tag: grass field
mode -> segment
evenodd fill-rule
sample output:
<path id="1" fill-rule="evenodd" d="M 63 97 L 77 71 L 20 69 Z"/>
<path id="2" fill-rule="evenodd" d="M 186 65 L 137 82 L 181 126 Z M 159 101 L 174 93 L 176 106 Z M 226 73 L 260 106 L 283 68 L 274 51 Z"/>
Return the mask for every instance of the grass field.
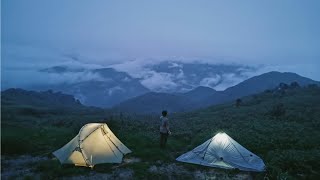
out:
<path id="1" fill-rule="evenodd" d="M 207 140 L 219 132 L 225 132 L 242 145 L 262 158 L 267 166 L 267 173 L 252 173 L 253 178 L 262 179 L 266 176 L 272 179 L 315 179 L 320 176 L 320 134 L 319 130 L 320 124 L 320 88 L 312 88 L 302 88 L 289 90 L 284 93 L 265 92 L 258 95 L 242 98 L 242 103 L 238 108 L 232 102 L 207 108 L 192 112 L 179 114 L 169 114 L 171 129 L 173 133 L 168 142 L 168 148 L 164 150 L 159 149 L 158 115 L 150 116 L 144 116 L 121 114 L 114 114 L 101 110 L 91 111 L 87 114 L 85 109 L 68 111 L 48 110 L 37 107 L 29 107 L 25 110 L 26 106 L 12 105 L 2 105 L 2 130 L 1 134 L 2 146 L 2 155 L 13 158 L 25 154 L 36 156 L 47 156 L 71 140 L 78 132 L 81 126 L 89 122 L 105 122 L 122 142 L 134 152 L 126 157 L 141 159 L 137 162 L 125 165 L 119 168 L 132 170 L 136 179 L 146 178 L 166 179 L 169 175 L 158 173 L 150 172 L 150 166 L 170 166 L 174 163 L 178 163 L 179 167 L 174 166 L 173 169 L 183 167 L 182 171 L 188 172 L 203 171 L 209 171 L 211 168 L 175 162 L 175 158 Z M 68 166 L 61 166 L 57 160 L 51 158 L 29 165 L 35 167 L 35 171 L 39 173 L 42 178 L 53 179 L 58 177 L 92 173 L 91 169 Z M 114 165 L 104 164 L 106 165 L 97 165 L 93 171 L 99 173 L 113 173 Z M 240 172 L 226 170 L 214 170 L 232 179 Z M 189 179 L 193 177 L 186 173 L 171 173 L 171 177 L 177 179 Z"/>

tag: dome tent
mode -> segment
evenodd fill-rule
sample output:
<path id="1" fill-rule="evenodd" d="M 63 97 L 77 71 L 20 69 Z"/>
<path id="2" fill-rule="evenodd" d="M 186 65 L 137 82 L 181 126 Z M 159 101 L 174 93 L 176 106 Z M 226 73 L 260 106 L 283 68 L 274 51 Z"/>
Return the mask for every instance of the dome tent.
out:
<path id="1" fill-rule="evenodd" d="M 90 123 L 83 126 L 80 130 L 77 136 L 76 136 L 68 143 L 64 146 L 53 153 L 59 160 L 63 164 L 73 164 L 77 166 L 83 166 L 92 167 L 97 164 L 106 163 L 121 163 L 122 159 L 125 154 L 131 153 L 131 151 L 116 137 L 105 123 Z"/>
<path id="2" fill-rule="evenodd" d="M 222 168 L 227 169 L 237 169 L 247 171 L 253 171 L 260 172 L 265 170 L 265 165 L 262 159 L 245 148 L 238 143 L 225 133 L 218 133 L 213 137 L 205 142 L 194 149 L 178 157 L 176 160 L 182 162 L 197 164 L 206 166 Z"/>

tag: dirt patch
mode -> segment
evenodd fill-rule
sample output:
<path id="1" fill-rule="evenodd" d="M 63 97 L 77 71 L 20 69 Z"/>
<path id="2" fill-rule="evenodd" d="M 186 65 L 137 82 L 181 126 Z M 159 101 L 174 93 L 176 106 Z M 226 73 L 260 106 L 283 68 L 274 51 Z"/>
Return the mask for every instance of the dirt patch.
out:
<path id="1" fill-rule="evenodd" d="M 39 176 L 33 172 L 35 167 L 34 166 L 35 163 L 41 161 L 48 160 L 48 158 L 47 157 L 35 156 L 25 155 L 21 155 L 23 156 L 13 157 L 1 156 L 1 164 L 2 162 L 1 169 L 1 178 L 4 179 L 9 179 L 10 177 L 14 177 L 21 178 L 21 179 L 26 176 L 30 176 L 34 177 Z"/>
<path id="2" fill-rule="evenodd" d="M 246 172 L 242 172 L 235 174 L 230 174 L 213 169 L 205 170 L 199 170 L 191 171 L 185 168 L 184 166 L 175 164 L 176 163 L 169 163 L 171 164 L 153 165 L 147 170 L 151 173 L 164 176 L 169 179 L 178 179 L 182 178 L 201 179 L 224 179 L 241 180 L 245 179 L 247 180 L 251 180 L 253 179 L 250 173 Z"/>
<path id="3" fill-rule="evenodd" d="M 124 158 L 123 162 L 126 163 L 131 164 L 129 163 L 134 163 L 141 162 L 141 159 L 133 157 L 129 158 Z"/>
<path id="4" fill-rule="evenodd" d="M 36 171 L 36 164 L 43 161 L 47 161 L 50 162 L 48 157 L 24 155 L 23 155 L 21 156 L 10 157 L 8 156 L 2 156 L 1 159 L 2 166 L 1 167 L 1 179 L 7 180 L 8 179 L 23 179 L 26 177 L 30 177 L 33 179 L 41 179 L 41 173 L 47 173 L 43 172 Z M 123 165 L 130 164 L 142 161 L 138 158 L 131 157 L 133 158 L 128 158 L 124 159 L 124 163 L 114 166 L 112 172 L 108 173 L 104 173 L 98 172 L 93 170 L 93 171 L 87 174 L 83 175 L 76 175 L 67 177 L 63 177 L 60 179 L 71 179 L 69 180 L 83 179 L 133 179 L 134 171 L 126 168 L 122 168 Z"/>
<path id="5" fill-rule="evenodd" d="M 177 163 L 165 163 L 161 161 L 156 161 L 155 164 L 151 164 L 148 168 L 146 173 L 148 173 L 159 179 L 163 178 L 168 179 L 230 179 L 241 180 L 245 179 L 249 180 L 253 179 L 250 173 L 245 172 L 233 173 L 228 173 L 214 169 L 200 169 L 196 168 L 192 169 Z M 1 168 L 2 172 L 1 175 L 1 179 L 23 179 L 27 176 L 33 179 L 41 179 L 41 175 L 47 172 L 42 172 L 36 171 L 36 164 L 40 162 L 46 161 L 51 160 L 47 157 L 37 156 L 24 155 L 22 156 L 12 157 L 2 156 L 1 159 L 2 164 Z M 85 173 L 79 173 L 74 175 L 61 177 L 58 179 L 71 180 L 84 180 L 91 179 L 95 180 L 102 179 L 108 179 L 112 180 L 117 179 L 133 179 L 135 174 L 134 170 L 127 167 L 126 165 L 129 164 L 139 163 L 142 161 L 138 158 L 133 157 L 129 158 L 126 158 L 122 164 L 113 166 L 109 172 L 105 173 L 102 171 L 95 171 L 94 168 L 91 172 Z"/>
<path id="6" fill-rule="evenodd" d="M 88 180 L 86 179 L 95 180 L 106 179 L 110 180 L 121 179 L 129 179 L 127 180 L 133 179 L 133 174 L 134 174 L 133 170 L 129 169 L 117 169 L 110 173 L 100 173 L 94 172 L 94 171 L 86 175 L 75 176 L 63 178 L 61 179 L 66 180 Z"/>

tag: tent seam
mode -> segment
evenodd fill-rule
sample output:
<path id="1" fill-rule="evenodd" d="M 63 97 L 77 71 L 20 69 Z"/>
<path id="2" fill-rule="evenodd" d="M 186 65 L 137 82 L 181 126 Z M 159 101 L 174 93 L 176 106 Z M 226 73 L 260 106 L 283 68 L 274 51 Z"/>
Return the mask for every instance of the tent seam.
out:
<path id="1" fill-rule="evenodd" d="M 231 143 L 237 151 L 241 156 L 246 163 L 247 164 L 249 165 L 247 161 L 239 151 L 236 147 L 232 141 L 234 139 L 230 139 L 228 135 L 228 139 L 229 139 Z M 232 162 L 231 164 L 233 164 Z M 229 163 L 230 163 L 230 162 L 229 161 Z M 238 165 L 237 164 L 237 166 L 238 166 Z"/>
<path id="2" fill-rule="evenodd" d="M 122 154 L 122 155 L 126 155 L 120 150 L 122 149 L 118 149 L 120 148 L 115 144 L 113 142 L 110 137 L 107 136 L 108 138 L 111 142 Z M 104 135 L 103 134 L 103 136 L 104 136 Z"/>
<path id="3" fill-rule="evenodd" d="M 118 157 L 115 153 L 114 151 L 111 147 L 107 140 L 105 138 L 103 134 L 103 137 L 106 142 L 113 153 L 116 157 Z M 122 153 L 118 148 L 117 148 L 120 152 L 121 153 Z M 111 141 L 111 140 L 110 139 L 110 141 Z"/>
<path id="4" fill-rule="evenodd" d="M 101 127 L 99 125 L 99 127 L 95 129 L 91 132 L 82 140 L 80 139 L 80 135 L 82 131 L 82 129 L 86 126 L 88 125 L 86 125 L 82 127 L 78 135 L 79 137 L 79 147 L 81 151 L 81 153 L 88 166 L 90 166 L 89 162 L 88 164 L 89 161 L 85 154 L 84 153 L 81 147 L 82 142 L 86 139 L 94 132 Z"/>
<path id="5" fill-rule="evenodd" d="M 210 142 L 208 144 L 205 149 L 206 149 L 204 154 L 202 158 L 203 160 L 207 152 L 209 146 L 214 138 L 211 138 Z"/>

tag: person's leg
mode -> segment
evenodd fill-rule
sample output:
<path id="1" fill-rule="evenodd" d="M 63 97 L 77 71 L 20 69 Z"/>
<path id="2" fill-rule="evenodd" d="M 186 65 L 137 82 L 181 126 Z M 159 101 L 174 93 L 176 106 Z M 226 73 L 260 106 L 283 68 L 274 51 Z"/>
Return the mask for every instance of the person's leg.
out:
<path id="1" fill-rule="evenodd" d="M 168 136 L 168 133 L 167 133 L 165 134 L 164 135 L 164 147 L 166 147 L 167 140 Z"/>
<path id="2" fill-rule="evenodd" d="M 160 133 L 160 147 L 162 148 L 164 145 L 164 137 L 163 133 Z"/>

